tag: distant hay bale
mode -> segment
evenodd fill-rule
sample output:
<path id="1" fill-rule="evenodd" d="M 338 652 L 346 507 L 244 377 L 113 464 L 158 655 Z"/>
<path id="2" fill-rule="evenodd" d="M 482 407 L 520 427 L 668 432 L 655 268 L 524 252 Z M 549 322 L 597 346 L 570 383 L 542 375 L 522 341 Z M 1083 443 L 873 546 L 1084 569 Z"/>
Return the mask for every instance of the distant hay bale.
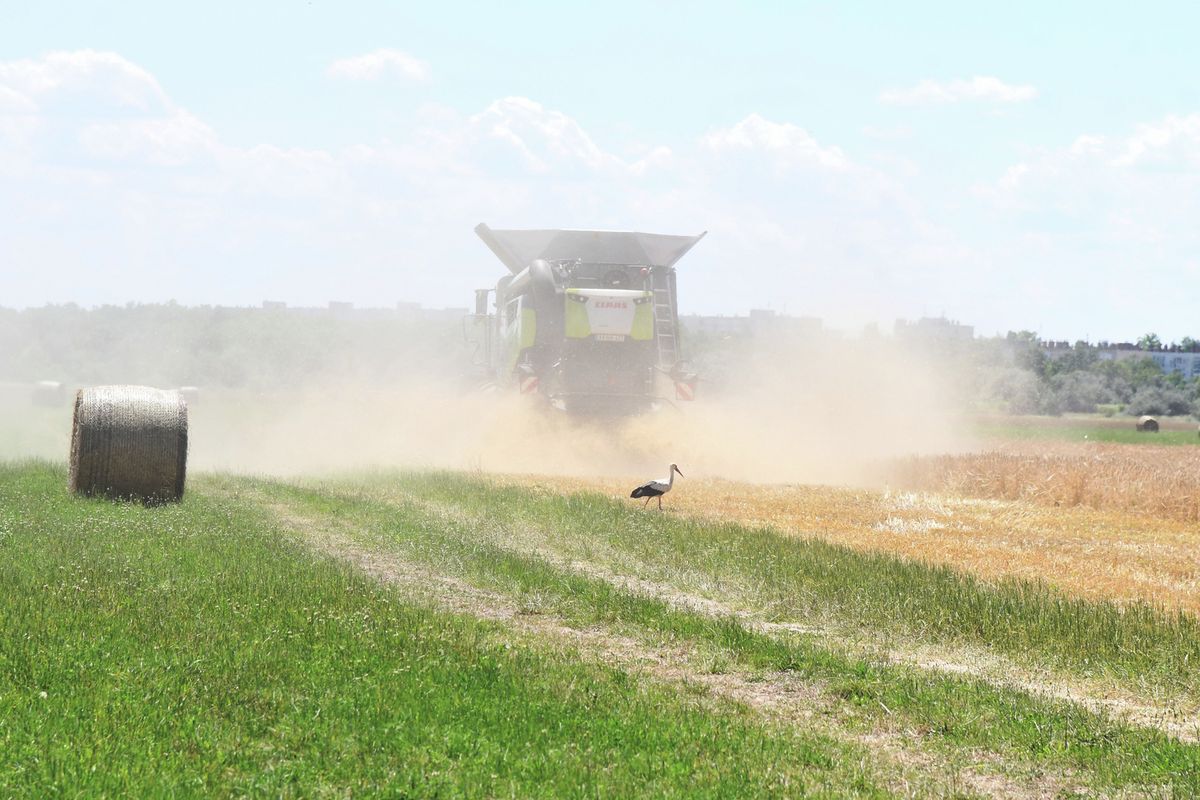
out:
<path id="1" fill-rule="evenodd" d="M 178 501 L 184 493 L 187 450 L 187 406 L 180 393 L 139 386 L 103 386 L 83 389 L 76 394 L 70 456 L 69 489 L 77 494 L 156 503 Z"/>
<path id="2" fill-rule="evenodd" d="M 1159 423 L 1153 416 L 1143 416 L 1138 419 L 1136 427 L 1137 431 L 1142 432 L 1152 432 L 1157 433 L 1159 430 Z"/>

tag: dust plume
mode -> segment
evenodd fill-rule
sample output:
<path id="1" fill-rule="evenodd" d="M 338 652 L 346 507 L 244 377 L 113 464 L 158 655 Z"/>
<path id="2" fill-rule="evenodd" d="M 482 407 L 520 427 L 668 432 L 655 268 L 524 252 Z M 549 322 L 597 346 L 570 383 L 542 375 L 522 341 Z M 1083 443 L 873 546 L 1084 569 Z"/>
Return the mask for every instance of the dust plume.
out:
<path id="1" fill-rule="evenodd" d="M 877 461 L 904 455 L 953 452 L 967 446 L 947 386 L 929 361 L 888 341 L 827 341 L 745 348 L 718 377 L 701 383 L 698 401 L 665 403 L 659 411 L 630 419 L 580 420 L 563 416 L 515 393 L 474 388 L 418 370 L 382 385 L 347 380 L 306 386 L 280 395 L 209 396 L 192 406 L 192 460 L 195 468 L 283 474 L 316 473 L 375 467 L 420 467 L 589 476 L 609 475 L 655 477 L 673 460 L 690 476 L 768 482 L 860 484 L 868 480 Z"/>
<path id="2" fill-rule="evenodd" d="M 721 477 L 736 480 L 841 484 L 869 481 L 874 463 L 900 456 L 954 452 L 970 445 L 963 434 L 970 393 L 954 383 L 956 359 L 910 342 L 876 335 L 848 339 L 822 330 L 770 330 L 749 335 L 695 335 L 684 341 L 700 380 L 695 402 L 664 401 L 660 410 L 636 418 L 587 420 L 566 417 L 513 390 L 490 388 L 462 328 L 464 311 L 414 312 L 402 309 L 241 309 L 160 305 L 94 309 L 55 307 L 7 313 L 8 328 L 0 327 L 0 458 L 39 457 L 65 461 L 69 442 L 71 402 L 77 387 L 122 383 L 167 388 L 189 386 L 190 468 L 291 475 L 371 468 L 434 468 L 645 479 L 665 476 L 667 463 L 677 462 L 687 477 Z"/>

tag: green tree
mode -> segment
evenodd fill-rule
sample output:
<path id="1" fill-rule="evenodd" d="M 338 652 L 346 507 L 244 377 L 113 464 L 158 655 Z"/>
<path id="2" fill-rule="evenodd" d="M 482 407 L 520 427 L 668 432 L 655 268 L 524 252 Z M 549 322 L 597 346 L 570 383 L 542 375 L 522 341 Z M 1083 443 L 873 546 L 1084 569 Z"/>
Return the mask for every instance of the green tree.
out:
<path id="1" fill-rule="evenodd" d="M 1089 369 L 1098 361 L 1098 356 L 1094 348 L 1082 341 L 1077 341 L 1070 351 L 1053 359 L 1047 359 L 1043 368 L 1044 373 L 1047 377 Z"/>
<path id="2" fill-rule="evenodd" d="M 1157 334 L 1151 332 L 1146 334 L 1139 338 L 1137 344 L 1140 350 L 1157 350 L 1162 347 L 1162 343 Z"/>
<path id="3" fill-rule="evenodd" d="M 1153 358 L 1144 357 L 1126 359 L 1122 365 L 1127 365 L 1129 380 L 1134 389 L 1146 386 L 1160 386 L 1164 378 L 1164 372 L 1162 368 Z"/>
<path id="4" fill-rule="evenodd" d="M 1042 350 L 1042 341 L 1036 333 L 1031 331 L 1022 331 L 1018 332 L 1008 331 L 1006 338 L 1016 364 L 1040 376 L 1046 375 L 1048 360 Z"/>
<path id="5" fill-rule="evenodd" d="M 1025 330 L 1020 331 L 1009 331 L 1005 337 L 1011 343 L 1019 343 L 1027 346 L 1040 347 L 1041 343 L 1041 339 L 1036 332 Z"/>

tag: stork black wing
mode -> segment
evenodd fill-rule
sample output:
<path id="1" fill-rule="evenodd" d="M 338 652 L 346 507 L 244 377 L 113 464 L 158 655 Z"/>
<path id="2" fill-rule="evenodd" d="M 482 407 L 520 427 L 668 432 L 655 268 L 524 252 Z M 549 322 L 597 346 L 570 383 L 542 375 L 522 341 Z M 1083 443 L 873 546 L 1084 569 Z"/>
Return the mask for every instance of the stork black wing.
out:
<path id="1" fill-rule="evenodd" d="M 630 496 L 632 498 L 655 497 L 664 493 L 653 487 L 654 482 L 650 482 L 634 489 Z"/>

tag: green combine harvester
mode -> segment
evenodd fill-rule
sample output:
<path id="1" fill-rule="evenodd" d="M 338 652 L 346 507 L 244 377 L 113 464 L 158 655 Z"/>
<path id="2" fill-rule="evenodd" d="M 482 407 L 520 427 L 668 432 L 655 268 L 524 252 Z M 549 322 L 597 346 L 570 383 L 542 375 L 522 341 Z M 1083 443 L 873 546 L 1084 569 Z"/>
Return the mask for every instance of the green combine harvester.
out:
<path id="1" fill-rule="evenodd" d="M 654 410 L 671 401 L 694 399 L 696 377 L 689 369 L 680 347 L 675 264 L 706 234 L 687 236 L 643 233 L 578 230 L 494 230 L 480 223 L 474 231 L 510 271 L 493 289 L 477 290 L 475 314 L 471 318 L 471 338 L 477 346 L 477 361 L 497 387 L 540 398 L 557 410 L 580 416 L 631 416 Z"/>

